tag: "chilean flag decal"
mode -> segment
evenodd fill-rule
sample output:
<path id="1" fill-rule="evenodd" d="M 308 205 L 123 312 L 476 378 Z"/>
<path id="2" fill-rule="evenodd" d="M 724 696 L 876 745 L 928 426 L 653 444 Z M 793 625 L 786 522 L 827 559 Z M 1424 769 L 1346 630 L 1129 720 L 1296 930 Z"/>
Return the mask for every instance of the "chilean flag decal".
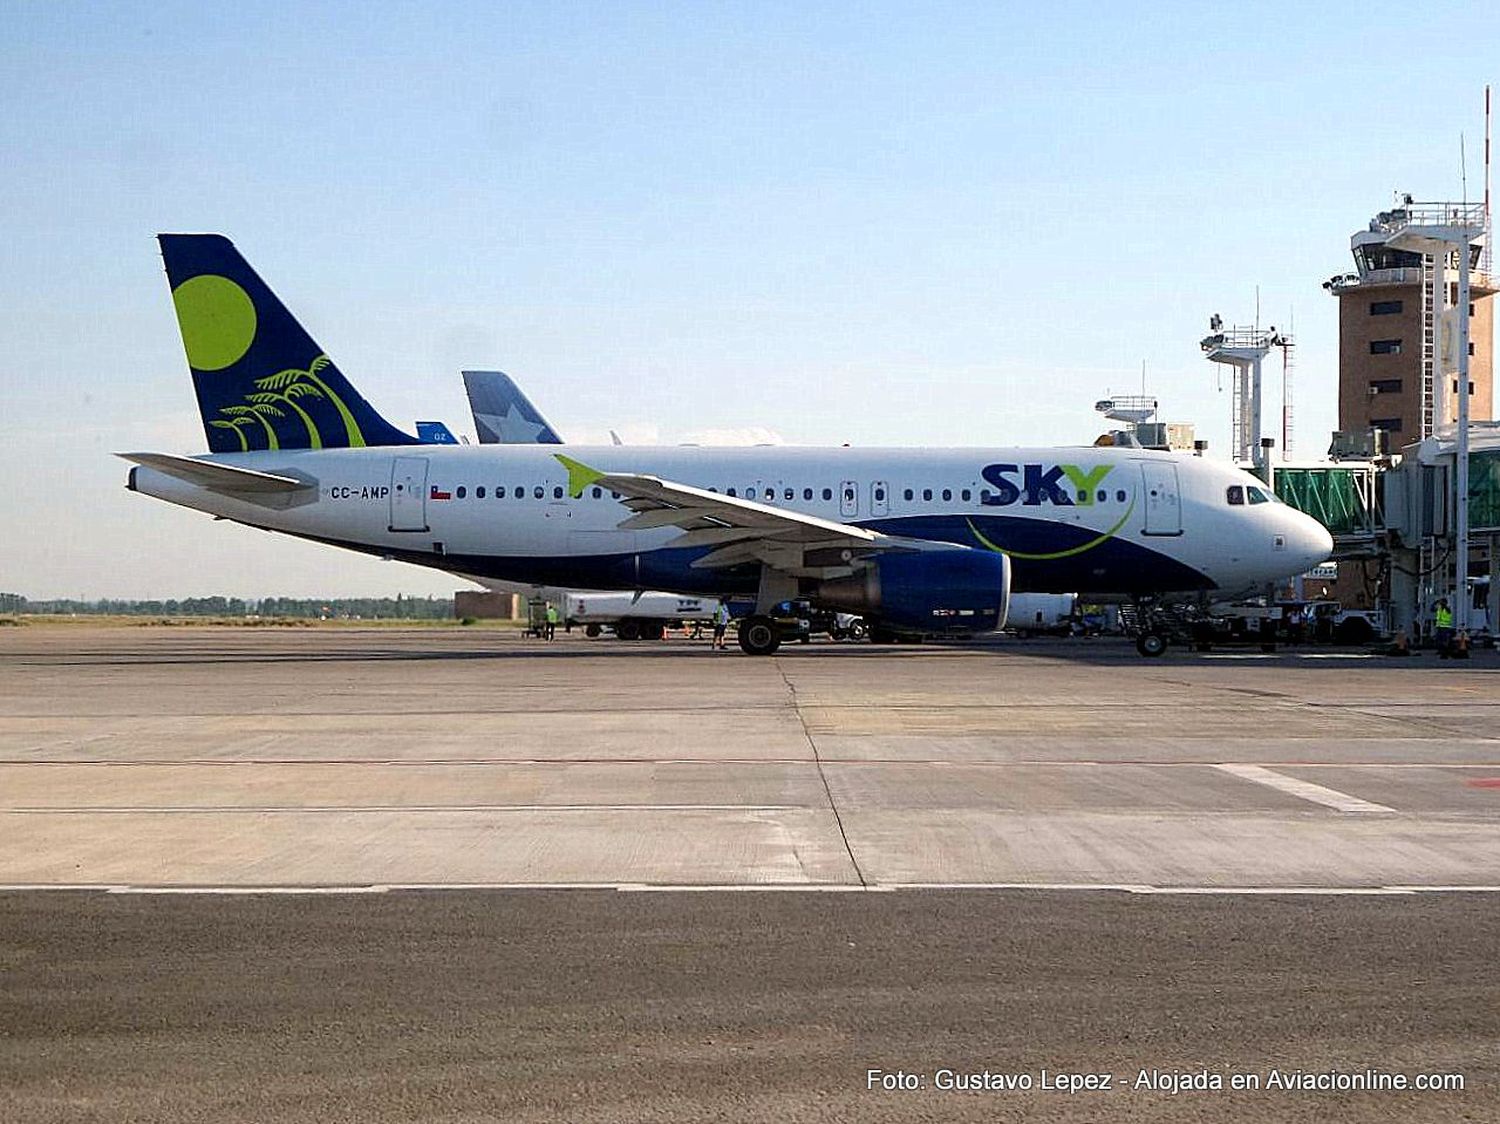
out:
<path id="1" fill-rule="evenodd" d="M 430 500 L 451 500 L 452 496 L 450 491 L 441 490 L 434 484 L 430 489 Z"/>

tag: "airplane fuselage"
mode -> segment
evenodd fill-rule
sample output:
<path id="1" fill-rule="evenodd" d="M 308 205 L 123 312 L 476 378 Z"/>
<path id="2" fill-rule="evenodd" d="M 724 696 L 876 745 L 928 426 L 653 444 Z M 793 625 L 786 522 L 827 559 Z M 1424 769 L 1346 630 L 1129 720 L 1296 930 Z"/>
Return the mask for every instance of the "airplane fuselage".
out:
<path id="1" fill-rule="evenodd" d="M 762 447 L 735 448 L 570 446 L 571 455 L 605 472 L 645 474 L 885 534 L 1003 552 L 1010 558 L 1015 591 L 1132 595 L 1201 590 L 1231 595 L 1304 571 L 1326 558 L 1331 542 L 1319 523 L 1279 502 L 1244 499 L 1260 482 L 1235 468 L 1191 456 L 1120 447 L 958 449 Z M 268 451 L 210 455 L 201 460 L 303 478 L 310 486 L 290 495 L 251 496 L 210 490 L 144 466 L 131 470 L 133 490 L 243 523 L 449 571 L 505 581 L 598 589 L 653 589 L 707 595 L 754 594 L 760 567 L 699 568 L 705 548 L 673 548 L 679 529 L 621 530 L 630 512 L 607 489 L 591 486 L 572 496 L 568 472 L 545 445 L 487 445 Z M 1242 489 L 1239 504 L 1228 499 L 1234 487 Z"/>

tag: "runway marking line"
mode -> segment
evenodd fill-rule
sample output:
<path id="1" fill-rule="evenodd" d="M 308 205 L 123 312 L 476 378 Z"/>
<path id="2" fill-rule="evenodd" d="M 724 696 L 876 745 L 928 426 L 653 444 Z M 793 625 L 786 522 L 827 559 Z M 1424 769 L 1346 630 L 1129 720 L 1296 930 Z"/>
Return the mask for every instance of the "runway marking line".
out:
<path id="1" fill-rule="evenodd" d="M 1150 896 L 1403 896 L 1442 893 L 1500 893 L 1500 885 L 1266 886 L 1164 886 L 1124 883 L 962 883 L 773 883 L 737 884 L 564 883 L 423 883 L 328 885 L 244 885 L 240 886 L 101 884 L 0 884 L 0 893 L 37 892 L 82 892 L 143 896 L 376 895 L 406 892 L 455 891 L 608 891 L 624 893 L 885 893 L 935 891 L 1014 891 L 1120 893 Z"/>
<path id="2" fill-rule="evenodd" d="M 1244 780 L 1259 784 L 1308 801 L 1347 813 L 1364 814 L 1397 814 L 1393 808 L 1361 799 L 1339 791 L 1278 773 L 1259 765 L 1241 764 L 1219 764 L 1214 767 L 1220 771 Z"/>

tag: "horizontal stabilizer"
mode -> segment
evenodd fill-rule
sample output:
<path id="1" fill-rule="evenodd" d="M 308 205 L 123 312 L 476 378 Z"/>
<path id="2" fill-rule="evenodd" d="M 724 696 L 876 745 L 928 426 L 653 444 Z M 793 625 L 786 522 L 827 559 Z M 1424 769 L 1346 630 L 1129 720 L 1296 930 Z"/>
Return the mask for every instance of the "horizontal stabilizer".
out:
<path id="1" fill-rule="evenodd" d="M 271 473 L 178 455 L 159 453 L 123 453 L 118 455 L 127 460 L 192 484 L 215 491 L 229 493 L 284 494 L 317 487 L 316 480 Z"/>

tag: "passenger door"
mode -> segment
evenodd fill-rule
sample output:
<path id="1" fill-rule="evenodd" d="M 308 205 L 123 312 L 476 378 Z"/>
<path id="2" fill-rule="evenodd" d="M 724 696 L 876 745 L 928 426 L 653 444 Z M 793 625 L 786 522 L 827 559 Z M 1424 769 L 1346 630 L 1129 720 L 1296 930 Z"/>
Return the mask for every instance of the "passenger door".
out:
<path id="1" fill-rule="evenodd" d="M 428 530 L 426 515 L 428 459 L 424 457 L 395 457 L 393 463 L 390 496 L 390 531 L 408 531 L 423 532 Z"/>
<path id="2" fill-rule="evenodd" d="M 1181 503 L 1178 485 L 1177 466 L 1170 463 L 1142 462 L 1142 471 L 1146 507 L 1144 533 L 1148 535 L 1173 536 L 1182 534 Z"/>

